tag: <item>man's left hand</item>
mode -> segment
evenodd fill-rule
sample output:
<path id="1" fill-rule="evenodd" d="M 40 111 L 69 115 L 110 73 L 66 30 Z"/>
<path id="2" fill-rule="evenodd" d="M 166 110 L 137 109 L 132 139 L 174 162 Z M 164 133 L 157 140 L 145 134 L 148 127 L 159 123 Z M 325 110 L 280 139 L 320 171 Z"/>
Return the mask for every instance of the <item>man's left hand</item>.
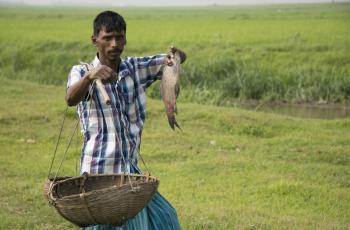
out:
<path id="1" fill-rule="evenodd" d="M 179 53 L 181 59 L 181 63 L 183 63 L 186 59 L 186 54 L 180 49 L 173 46 L 171 46 L 168 52 L 165 60 L 165 64 L 169 66 L 172 66 L 173 65 L 173 61 L 172 60 L 173 56 L 176 52 L 180 52 Z"/>

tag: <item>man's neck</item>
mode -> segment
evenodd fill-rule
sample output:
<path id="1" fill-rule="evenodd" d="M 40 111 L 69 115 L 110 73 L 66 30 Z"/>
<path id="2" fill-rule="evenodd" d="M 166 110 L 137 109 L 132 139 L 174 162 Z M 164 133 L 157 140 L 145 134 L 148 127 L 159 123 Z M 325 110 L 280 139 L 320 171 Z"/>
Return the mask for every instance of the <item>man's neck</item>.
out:
<path id="1" fill-rule="evenodd" d="M 101 64 L 106 65 L 111 68 L 118 73 L 119 71 L 119 65 L 121 61 L 121 60 L 120 56 L 118 59 L 114 60 L 110 60 L 101 56 L 100 57 L 97 53 L 97 55 L 99 59 Z"/>

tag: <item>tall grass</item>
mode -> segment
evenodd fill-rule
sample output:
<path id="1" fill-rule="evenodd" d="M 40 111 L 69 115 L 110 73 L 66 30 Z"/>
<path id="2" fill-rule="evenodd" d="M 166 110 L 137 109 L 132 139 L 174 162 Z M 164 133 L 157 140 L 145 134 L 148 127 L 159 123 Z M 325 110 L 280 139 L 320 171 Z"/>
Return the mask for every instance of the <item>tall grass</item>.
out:
<path id="1" fill-rule="evenodd" d="M 128 24 L 128 43 L 124 56 L 139 56 L 165 52 L 169 45 L 174 44 L 188 52 L 188 61 L 183 65 L 186 72 L 182 79 L 182 100 L 216 104 L 225 104 L 237 99 L 242 100 L 252 99 L 259 100 L 293 102 L 347 102 L 350 98 L 350 15 L 350 4 L 322 4 L 318 5 L 286 5 L 251 7 L 213 7 L 191 8 L 135 8 L 115 9 L 124 15 Z M 0 59 L 1 77 L 39 82 L 45 84 L 61 85 L 65 83 L 70 67 L 79 60 L 90 61 L 94 55 L 94 50 L 90 44 L 91 22 L 96 13 L 104 9 L 86 8 L 81 9 L 53 8 L 8 8 L 2 7 L 0 19 Z M 158 88 L 152 88 L 149 93 L 153 97 L 159 97 Z"/>

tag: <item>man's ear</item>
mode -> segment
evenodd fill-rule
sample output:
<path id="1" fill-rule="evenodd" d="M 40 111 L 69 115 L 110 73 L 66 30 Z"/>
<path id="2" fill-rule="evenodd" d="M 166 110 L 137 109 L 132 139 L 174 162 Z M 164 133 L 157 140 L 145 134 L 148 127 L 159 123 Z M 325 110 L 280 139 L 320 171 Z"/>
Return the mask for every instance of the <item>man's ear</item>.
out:
<path id="1" fill-rule="evenodd" d="M 97 39 L 95 35 L 93 34 L 91 37 L 91 41 L 94 47 L 95 46 L 96 48 L 97 44 Z"/>

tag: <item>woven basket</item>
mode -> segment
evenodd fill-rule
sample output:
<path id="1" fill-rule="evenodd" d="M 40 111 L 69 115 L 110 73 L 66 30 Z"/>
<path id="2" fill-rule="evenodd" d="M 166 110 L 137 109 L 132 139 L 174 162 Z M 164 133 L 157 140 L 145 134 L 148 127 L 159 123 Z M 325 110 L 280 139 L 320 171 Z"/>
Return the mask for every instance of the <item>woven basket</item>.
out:
<path id="1" fill-rule="evenodd" d="M 49 199 L 50 194 L 49 196 L 50 187 L 54 184 L 53 183 L 54 178 L 50 177 L 45 181 L 43 190 L 44 194 L 44 196 L 48 201 Z M 70 177 L 56 177 L 55 182 L 61 181 L 67 179 L 72 178 Z"/>
<path id="2" fill-rule="evenodd" d="M 98 224 L 110 224 L 116 226 L 120 226 L 126 223 L 127 220 L 133 217 L 147 205 L 157 190 L 159 182 L 155 177 L 137 174 L 97 174 L 91 175 L 84 174 L 83 176 L 66 178 L 62 177 L 57 179 L 53 182 L 52 179 L 47 180 L 44 187 L 44 193 L 46 194 L 50 204 L 54 206 L 60 215 L 69 221 L 81 227 L 85 227 Z"/>

